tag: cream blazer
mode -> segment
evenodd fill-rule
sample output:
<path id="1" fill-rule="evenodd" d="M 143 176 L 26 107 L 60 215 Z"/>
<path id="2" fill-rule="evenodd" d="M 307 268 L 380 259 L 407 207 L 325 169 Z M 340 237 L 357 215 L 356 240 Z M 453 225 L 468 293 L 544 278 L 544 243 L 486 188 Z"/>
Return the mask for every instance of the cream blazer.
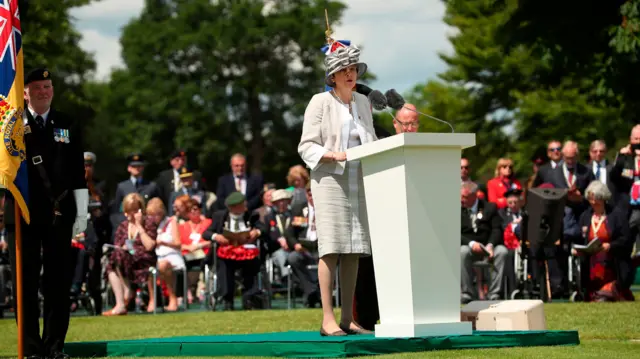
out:
<path id="1" fill-rule="evenodd" d="M 329 151 L 336 152 L 345 152 L 348 145 L 350 123 L 351 119 L 346 108 L 328 91 L 313 96 L 308 105 L 305 112 L 301 138 L 298 148 L 299 155 L 308 167 L 313 171 L 319 171 L 334 174 L 343 174 L 346 165 L 346 161 L 320 163 L 322 156 Z M 370 143 L 377 140 L 373 124 L 371 106 L 366 96 L 353 92 L 355 104 L 352 108 L 354 114 L 356 127 L 359 133 L 362 144 Z"/>

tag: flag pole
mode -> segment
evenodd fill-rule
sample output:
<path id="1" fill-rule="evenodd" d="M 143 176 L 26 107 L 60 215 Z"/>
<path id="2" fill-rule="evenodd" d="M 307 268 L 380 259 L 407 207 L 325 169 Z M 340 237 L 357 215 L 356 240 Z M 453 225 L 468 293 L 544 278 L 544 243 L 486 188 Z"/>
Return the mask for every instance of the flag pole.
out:
<path id="1" fill-rule="evenodd" d="M 24 324 L 23 307 L 23 301 L 22 254 L 21 221 L 21 212 L 18 201 L 14 200 L 15 226 L 15 248 L 16 252 L 15 256 L 16 260 L 16 281 L 17 293 L 16 304 L 17 310 L 16 310 L 18 333 L 18 359 L 24 359 L 24 335 L 23 328 Z"/>

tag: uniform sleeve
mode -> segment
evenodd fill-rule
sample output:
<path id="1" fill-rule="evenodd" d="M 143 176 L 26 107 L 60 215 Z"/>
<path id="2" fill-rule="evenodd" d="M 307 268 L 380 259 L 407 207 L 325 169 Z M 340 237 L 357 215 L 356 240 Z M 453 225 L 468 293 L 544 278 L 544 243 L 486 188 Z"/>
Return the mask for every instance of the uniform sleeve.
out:
<path id="1" fill-rule="evenodd" d="M 87 188 L 87 185 L 85 177 L 84 160 L 84 141 L 81 127 L 79 126 L 77 122 L 72 122 L 70 128 L 70 136 L 73 140 L 69 143 L 71 146 L 71 155 L 69 159 L 70 163 L 69 167 L 70 171 L 69 175 L 70 189 L 74 190 L 77 189 L 83 189 Z"/>
<path id="2" fill-rule="evenodd" d="M 305 111 L 301 139 L 298 148 L 299 155 L 308 167 L 314 170 L 319 166 L 321 158 L 329 151 L 323 147 L 322 133 L 321 129 L 324 110 L 324 101 L 316 94 L 309 103 Z"/>

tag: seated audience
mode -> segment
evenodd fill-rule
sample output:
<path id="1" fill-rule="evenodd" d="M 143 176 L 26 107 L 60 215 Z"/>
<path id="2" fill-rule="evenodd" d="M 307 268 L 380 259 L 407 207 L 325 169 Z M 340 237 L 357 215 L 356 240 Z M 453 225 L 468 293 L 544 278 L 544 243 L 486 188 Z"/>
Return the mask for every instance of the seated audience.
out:
<path id="1" fill-rule="evenodd" d="M 181 244 L 178 229 L 178 221 L 176 216 L 166 216 L 164 205 L 161 199 L 157 197 L 150 200 L 147 206 L 147 217 L 151 219 L 158 227 L 155 252 L 157 257 L 157 268 L 159 276 L 166 286 L 169 299 L 169 302 L 165 310 L 170 311 L 176 311 L 178 308 L 178 304 L 175 285 L 176 281 L 174 270 L 179 270 L 185 268 L 185 262 L 180 252 Z"/>
<path id="2" fill-rule="evenodd" d="M 508 258 L 509 252 L 503 244 L 501 225 L 501 219 L 495 204 L 477 198 L 477 185 L 472 182 L 463 182 L 461 188 L 461 247 L 460 251 L 461 259 L 461 287 L 462 291 L 461 302 L 466 303 L 478 298 L 478 294 L 473 288 L 473 263 L 477 261 L 489 261 L 491 265 L 491 282 L 488 295 L 489 300 L 498 300 L 500 296 L 504 274 L 505 262 Z"/>
<path id="3" fill-rule="evenodd" d="M 285 235 L 288 246 L 291 250 L 288 255 L 287 260 L 295 276 L 300 282 L 303 292 L 303 301 L 306 307 L 314 308 L 320 301 L 319 285 L 317 275 L 317 270 L 313 271 L 307 268 L 308 265 L 317 265 L 318 261 L 317 235 L 315 224 L 315 213 L 313 200 L 309 182 L 306 186 L 306 202 L 300 202 L 292 208 L 292 224 L 287 230 Z"/>
<path id="4" fill-rule="evenodd" d="M 202 237 L 206 240 L 210 240 L 216 242 L 217 250 L 211 253 L 212 257 L 217 255 L 217 276 L 219 285 L 217 289 L 216 297 L 223 300 L 225 310 L 233 310 L 233 303 L 235 288 L 235 271 L 239 268 L 242 272 L 242 281 L 243 309 L 262 308 L 262 302 L 259 297 L 259 291 L 257 279 L 261 267 L 260 250 L 257 242 L 263 233 L 260 227 L 259 217 L 257 213 L 248 211 L 246 198 L 241 192 L 232 192 L 225 199 L 226 209 L 215 213 L 212 219 L 212 223 Z"/>
<path id="5" fill-rule="evenodd" d="M 507 202 L 505 196 L 506 192 L 512 190 L 522 190 L 522 186 L 518 179 L 516 179 L 513 170 L 513 163 L 511 159 L 507 158 L 499 158 L 495 171 L 495 177 L 487 182 L 487 187 L 488 201 L 496 204 L 498 208 L 502 209 L 507 207 Z"/>
<path id="6" fill-rule="evenodd" d="M 273 205 L 271 213 L 264 218 L 268 227 L 268 233 L 266 237 L 263 256 L 270 255 L 273 260 L 275 265 L 279 268 L 283 281 L 289 274 L 286 264 L 288 253 L 293 248 L 289 248 L 285 235 L 291 224 L 291 213 L 289 207 L 291 203 L 292 193 L 284 189 L 280 189 L 273 192 L 271 200 Z"/>
<path id="7" fill-rule="evenodd" d="M 262 206 L 255 211 L 259 214 L 260 222 L 266 225 L 267 221 L 265 218 L 273 211 L 273 205 L 271 199 L 272 199 L 272 195 L 276 188 L 275 184 L 265 184 L 262 194 Z"/>
<path id="8" fill-rule="evenodd" d="M 177 220 L 180 225 L 189 219 L 189 213 L 188 202 L 190 199 L 189 195 L 181 195 L 176 198 L 172 204 L 172 211 L 173 215 Z"/>
<path id="9" fill-rule="evenodd" d="M 149 273 L 149 267 L 154 267 L 156 263 L 155 247 L 157 234 L 157 226 L 152 219 L 147 217 L 142 196 L 137 193 L 130 193 L 124 197 L 122 208 L 126 218 L 118 227 L 114 236 L 114 245 L 118 248 L 110 254 L 106 270 L 106 278 L 109 282 L 114 293 L 116 304 L 112 310 L 103 312 L 103 315 L 121 315 L 126 314 L 129 301 L 134 298 L 131 288 L 131 282 L 138 284 L 147 283 L 151 293 L 154 284 Z M 147 312 L 152 312 L 155 307 L 155 298 L 150 298 L 147 308 Z"/>
<path id="10" fill-rule="evenodd" d="M 635 300 L 628 284 L 624 284 L 627 274 L 620 270 L 629 267 L 619 265 L 631 261 L 630 254 L 627 248 L 630 241 L 629 226 L 625 212 L 618 207 L 609 206 L 606 202 L 611 199 L 611 193 L 605 184 L 599 181 L 593 181 L 586 189 L 585 194 L 590 205 L 580 217 L 580 224 L 583 233 L 584 245 L 597 238 L 601 242 L 601 246 L 597 252 L 591 253 L 580 250 L 572 249 L 574 255 L 585 256 L 586 265 L 589 269 L 583 277 L 583 281 L 587 294 L 586 299 L 592 301 L 616 301 Z"/>
<path id="11" fill-rule="evenodd" d="M 189 292 L 187 293 L 188 303 L 193 303 L 193 299 L 197 289 L 200 271 L 192 271 L 193 268 L 203 269 L 205 260 L 209 253 L 212 242 L 203 239 L 203 233 L 210 227 L 212 220 L 207 218 L 202 215 L 200 205 L 195 199 L 191 198 L 185 202 L 189 220 L 179 225 L 179 229 L 182 253 L 185 259 L 186 265 L 188 272 L 188 282 Z"/>

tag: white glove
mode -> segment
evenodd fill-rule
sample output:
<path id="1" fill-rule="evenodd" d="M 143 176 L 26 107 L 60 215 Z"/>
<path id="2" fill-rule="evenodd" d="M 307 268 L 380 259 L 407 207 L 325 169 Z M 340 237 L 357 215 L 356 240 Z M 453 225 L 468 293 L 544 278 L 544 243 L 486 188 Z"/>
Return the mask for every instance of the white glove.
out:
<path id="1" fill-rule="evenodd" d="M 81 233 L 85 231 L 87 227 L 88 213 L 88 201 L 89 197 L 88 193 L 88 189 L 78 189 L 74 191 L 74 195 L 76 203 L 77 213 L 76 219 L 73 228 L 72 237 L 74 237 Z"/>

